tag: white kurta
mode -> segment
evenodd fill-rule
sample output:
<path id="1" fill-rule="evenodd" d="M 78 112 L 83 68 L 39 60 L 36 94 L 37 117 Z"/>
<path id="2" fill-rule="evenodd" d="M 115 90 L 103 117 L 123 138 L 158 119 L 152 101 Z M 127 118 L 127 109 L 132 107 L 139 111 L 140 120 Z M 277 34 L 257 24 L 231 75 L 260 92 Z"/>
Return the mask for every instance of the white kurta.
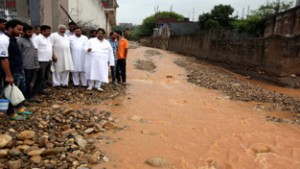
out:
<path id="1" fill-rule="evenodd" d="M 66 71 L 73 71 L 74 69 L 74 67 L 71 55 L 70 46 L 70 42 L 68 37 L 67 36 L 63 36 L 59 34 L 56 32 L 57 33 L 52 33 L 50 39 L 53 45 L 53 49 L 54 53 L 57 58 L 57 62 L 55 63 L 53 63 L 54 72 L 59 73 Z"/>
<path id="2" fill-rule="evenodd" d="M 97 38 L 91 38 L 87 43 L 85 46 L 85 51 L 86 51 L 90 48 L 93 50 L 87 54 L 85 62 L 85 71 L 87 80 L 94 80 L 102 82 L 107 83 L 109 82 L 108 77 L 108 65 L 113 66 L 115 65 L 114 60 L 113 50 L 108 40 L 104 39 L 101 41 Z"/>
<path id="3" fill-rule="evenodd" d="M 84 47 L 86 44 L 88 40 L 88 38 L 86 36 L 82 35 L 79 37 L 75 36 L 77 35 L 73 35 L 69 37 L 71 46 L 71 52 L 73 60 L 74 66 L 74 72 L 84 72 L 85 70 L 85 61 L 86 53 L 87 53 L 84 49 Z"/>

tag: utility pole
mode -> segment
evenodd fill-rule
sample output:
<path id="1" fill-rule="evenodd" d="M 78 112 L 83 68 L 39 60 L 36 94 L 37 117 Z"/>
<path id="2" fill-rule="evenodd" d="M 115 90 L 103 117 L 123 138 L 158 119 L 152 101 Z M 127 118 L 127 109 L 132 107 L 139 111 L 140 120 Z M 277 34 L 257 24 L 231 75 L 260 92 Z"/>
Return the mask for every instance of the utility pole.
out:
<path id="1" fill-rule="evenodd" d="M 250 14 L 250 5 L 248 5 L 247 12 L 247 17 L 246 17 L 247 19 Z"/>
<path id="2" fill-rule="evenodd" d="M 195 8 L 193 8 L 193 15 L 192 13 L 193 17 L 193 21 L 195 21 Z"/>

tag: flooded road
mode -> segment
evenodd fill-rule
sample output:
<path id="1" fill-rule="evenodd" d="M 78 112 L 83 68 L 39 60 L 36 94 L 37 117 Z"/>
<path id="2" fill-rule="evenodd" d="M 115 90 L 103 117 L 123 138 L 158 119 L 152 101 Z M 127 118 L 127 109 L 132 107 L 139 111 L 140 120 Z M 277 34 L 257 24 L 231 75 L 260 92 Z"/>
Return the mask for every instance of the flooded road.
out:
<path id="1" fill-rule="evenodd" d="M 113 131 L 103 134 L 103 140 L 97 144 L 103 152 L 109 157 L 110 161 L 93 167 L 99 169 L 149 169 L 154 168 L 144 162 L 151 157 L 161 157 L 167 160 L 167 165 L 162 168 L 173 169 L 300 169 L 300 125 L 270 122 L 266 120 L 266 116 L 271 115 L 283 116 L 283 114 L 292 115 L 292 113 L 274 112 L 252 109 L 259 103 L 235 101 L 230 100 L 221 92 L 200 87 L 188 82 L 186 70 L 173 62 L 186 59 L 179 55 L 160 50 L 142 47 L 130 50 L 127 63 L 128 77 L 128 83 L 125 96 L 122 100 L 104 102 L 99 108 L 106 109 L 114 113 L 112 116 L 118 119 L 118 125 L 125 129 L 118 131 Z M 135 65 L 143 61 L 155 64 L 146 64 L 144 68 Z M 300 92 L 294 89 L 292 93 Z"/>

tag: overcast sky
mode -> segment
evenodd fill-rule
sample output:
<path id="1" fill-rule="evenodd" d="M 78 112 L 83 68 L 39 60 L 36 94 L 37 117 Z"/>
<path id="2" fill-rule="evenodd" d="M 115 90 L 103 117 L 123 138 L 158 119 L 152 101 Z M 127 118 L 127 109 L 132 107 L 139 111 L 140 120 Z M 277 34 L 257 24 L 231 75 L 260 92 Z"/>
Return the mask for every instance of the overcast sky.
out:
<path id="1" fill-rule="evenodd" d="M 244 7 L 244 14 L 246 15 L 248 10 L 248 6 L 250 6 L 250 10 L 256 10 L 260 5 L 265 4 L 267 0 L 118 0 L 119 7 L 117 10 L 117 23 L 125 23 L 142 24 L 143 19 L 155 13 L 155 9 L 158 5 L 160 11 L 170 11 L 171 7 L 174 12 L 184 15 L 185 17 L 189 17 L 191 21 L 198 21 L 198 16 L 204 12 L 210 12 L 212 8 L 216 5 L 221 4 L 230 4 L 235 10 L 235 16 L 238 10 L 239 17 L 242 13 Z M 194 16 L 193 13 L 193 8 L 194 10 Z M 270 2 L 273 0 L 268 0 Z"/>

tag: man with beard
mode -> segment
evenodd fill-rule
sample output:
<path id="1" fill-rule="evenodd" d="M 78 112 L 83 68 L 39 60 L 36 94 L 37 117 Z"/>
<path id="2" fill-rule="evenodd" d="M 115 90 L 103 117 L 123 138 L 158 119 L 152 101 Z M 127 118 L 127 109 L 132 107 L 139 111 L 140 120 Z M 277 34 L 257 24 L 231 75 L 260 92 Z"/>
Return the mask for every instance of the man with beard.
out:
<path id="1" fill-rule="evenodd" d="M 29 25 L 25 24 L 23 29 L 23 33 L 24 32 L 22 37 L 17 37 L 23 59 L 23 67 L 25 75 L 26 88 L 26 92 L 24 94 L 26 99 L 30 99 L 32 96 L 31 83 L 35 83 L 33 82 L 33 78 L 35 77 L 36 72 L 39 67 L 39 65 L 37 53 L 31 39 L 33 32 L 33 27 L 32 27 Z"/>
<path id="2" fill-rule="evenodd" d="M 59 25 L 58 29 L 59 29 L 57 33 L 52 33 L 50 39 L 53 45 L 53 49 L 55 61 L 54 60 L 53 67 L 52 81 L 54 87 L 59 87 L 59 86 L 63 87 L 67 87 L 68 86 L 69 78 L 69 73 L 74 70 L 74 67 L 71 54 L 70 47 L 70 42 L 69 38 L 65 35 L 66 27 L 65 25 Z"/>
<path id="3" fill-rule="evenodd" d="M 118 48 L 117 35 L 117 33 L 113 31 L 113 32 L 110 33 L 110 36 L 109 41 L 112 47 L 115 61 L 115 66 L 111 66 L 111 73 L 112 83 L 116 85 L 117 84 L 116 79 L 116 69 L 117 61 L 117 57 L 116 53 Z"/>
<path id="4" fill-rule="evenodd" d="M 5 30 L 5 25 L 7 22 L 5 19 L 1 18 L 0 19 L 0 35 L 4 34 Z"/>
<path id="5" fill-rule="evenodd" d="M 74 66 L 74 70 L 72 73 L 72 79 L 74 86 L 79 86 L 81 80 L 81 85 L 85 87 L 86 85 L 87 87 L 87 81 L 85 76 L 85 72 L 84 68 L 85 62 L 86 53 L 84 49 L 85 44 L 87 43 L 88 39 L 85 35 L 82 35 L 82 31 L 81 28 L 77 27 L 74 30 L 74 35 L 70 36 L 71 52 L 73 60 Z"/>
<path id="6" fill-rule="evenodd" d="M 70 22 L 69 25 L 69 30 L 68 30 L 64 33 L 69 37 L 73 35 L 74 35 L 75 27 L 77 26 L 75 22 Z"/>
<path id="7" fill-rule="evenodd" d="M 85 66 L 86 77 L 88 81 L 88 86 L 87 90 L 92 90 L 94 86 L 98 91 L 102 92 L 103 90 L 101 87 L 101 83 L 108 83 L 108 64 L 109 66 L 113 66 L 115 65 L 114 60 L 113 50 L 108 40 L 104 39 L 105 34 L 105 30 L 101 28 L 100 27 L 97 31 L 97 36 L 96 38 L 92 38 L 90 39 L 85 47 L 85 51 L 89 52 L 88 53 L 86 57 L 86 61 Z"/>
<path id="8" fill-rule="evenodd" d="M 41 28 L 41 33 L 33 39 L 33 43 L 37 52 L 38 59 L 40 68 L 38 69 L 35 86 L 34 89 L 34 93 L 38 93 L 43 92 L 44 88 L 45 88 L 50 75 L 51 61 L 56 58 L 53 58 L 53 51 L 52 46 L 53 46 L 50 40 L 51 31 L 51 27 L 47 25 L 42 25 Z"/>
<path id="9" fill-rule="evenodd" d="M 5 79 L 6 85 L 10 85 L 14 83 L 17 87 L 18 86 L 23 93 L 25 92 L 26 88 L 25 78 L 23 74 L 23 61 L 20 49 L 16 37 L 20 36 L 22 34 L 23 28 L 23 24 L 21 21 L 17 20 L 12 20 L 8 22 L 7 22 L 5 26 L 6 30 L 6 33 L 0 36 L 0 54 L 2 70 L 4 71 L 4 76 L 3 78 Z M 21 102 L 20 104 L 14 107 L 10 104 L 9 103 L 9 107 L 7 111 L 7 115 L 13 120 L 25 120 L 27 115 L 32 113 L 27 111 L 26 112 L 25 108 Z M 15 111 L 17 111 L 16 115 Z"/>

